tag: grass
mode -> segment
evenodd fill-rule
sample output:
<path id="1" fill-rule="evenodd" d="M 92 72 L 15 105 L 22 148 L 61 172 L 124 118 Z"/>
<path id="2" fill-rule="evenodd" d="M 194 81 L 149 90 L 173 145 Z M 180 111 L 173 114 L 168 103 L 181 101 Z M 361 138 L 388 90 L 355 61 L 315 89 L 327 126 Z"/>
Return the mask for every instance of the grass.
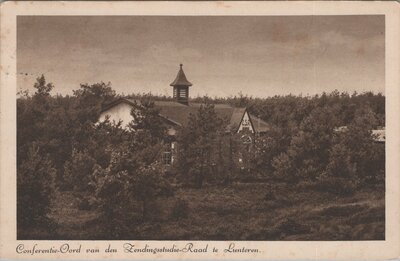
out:
<path id="1" fill-rule="evenodd" d="M 335 195 L 283 184 L 276 184 L 272 193 L 270 184 L 265 183 L 236 183 L 226 187 L 216 186 L 207 186 L 201 189 L 183 188 L 178 188 L 173 197 L 162 197 L 153 203 L 154 217 L 149 217 L 148 221 L 135 228 L 135 233 L 128 239 L 169 240 L 383 240 L 385 228 L 385 214 L 384 191 L 370 190 L 359 191 L 352 196 L 340 197 Z M 57 239 L 100 239 L 98 232 L 101 225 L 97 220 L 99 213 L 95 210 L 80 210 L 76 193 L 68 192 L 58 192 L 50 217 L 58 224 L 56 231 Z"/>

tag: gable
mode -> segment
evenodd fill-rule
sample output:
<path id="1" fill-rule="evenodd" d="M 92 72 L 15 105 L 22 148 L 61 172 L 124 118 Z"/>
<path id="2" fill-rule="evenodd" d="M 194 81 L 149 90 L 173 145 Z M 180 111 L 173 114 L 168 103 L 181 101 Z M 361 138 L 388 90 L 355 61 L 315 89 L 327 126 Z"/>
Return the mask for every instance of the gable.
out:
<path id="1" fill-rule="evenodd" d="M 255 131 L 252 124 L 250 117 L 247 111 L 248 110 L 246 110 L 242 118 L 237 132 L 240 133 L 238 132 L 246 131 L 250 131 L 252 133 L 256 132 Z"/>
<path id="2" fill-rule="evenodd" d="M 131 109 L 134 107 L 130 104 L 125 102 L 119 102 L 113 106 L 101 112 L 99 118 L 99 122 L 103 122 L 105 121 L 107 117 L 109 117 L 109 121 L 116 124 L 120 121 L 122 121 L 122 128 L 126 128 L 133 119 L 133 117 L 131 114 Z"/>

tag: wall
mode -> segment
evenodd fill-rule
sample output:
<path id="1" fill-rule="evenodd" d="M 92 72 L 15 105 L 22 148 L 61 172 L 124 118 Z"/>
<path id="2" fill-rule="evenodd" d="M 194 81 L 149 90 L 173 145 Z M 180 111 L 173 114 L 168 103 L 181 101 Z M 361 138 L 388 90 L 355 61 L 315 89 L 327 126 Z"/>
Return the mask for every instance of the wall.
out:
<path id="1" fill-rule="evenodd" d="M 112 122 L 118 123 L 120 119 L 121 120 L 123 121 L 122 125 L 123 127 L 127 127 L 127 126 L 133 119 L 132 115 L 130 114 L 132 107 L 132 106 L 126 103 L 121 103 L 115 106 L 114 106 L 107 110 L 101 113 L 99 118 L 99 122 L 101 122 L 105 120 L 107 115 L 111 116 L 110 117 L 109 119 L 111 123 Z"/>

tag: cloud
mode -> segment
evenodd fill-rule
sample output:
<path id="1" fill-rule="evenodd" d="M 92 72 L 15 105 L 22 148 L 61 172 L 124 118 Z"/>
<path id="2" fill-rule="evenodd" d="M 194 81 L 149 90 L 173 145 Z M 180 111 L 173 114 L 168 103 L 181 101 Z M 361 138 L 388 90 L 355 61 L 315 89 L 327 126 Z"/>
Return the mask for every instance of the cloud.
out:
<path id="1" fill-rule="evenodd" d="M 82 82 L 111 81 L 118 91 L 128 93 L 136 91 L 168 92 L 170 83 L 176 75 L 179 63 L 183 63 L 188 78 L 194 83 L 193 94 L 197 92 L 207 93 L 211 96 L 217 94 L 236 94 L 240 91 L 263 96 L 282 92 L 305 93 L 309 90 L 321 91 L 330 89 L 336 86 L 344 88 L 362 88 L 382 89 L 384 81 L 384 18 L 372 16 L 327 17 L 309 16 L 281 17 L 277 16 L 269 17 L 125 17 L 57 18 L 46 17 L 24 18 L 22 26 L 18 30 L 18 70 L 39 74 L 45 72 L 49 73 L 49 80 L 55 82 L 57 91 L 68 93 Z M 21 84 L 27 85 L 30 79 L 21 79 Z"/>

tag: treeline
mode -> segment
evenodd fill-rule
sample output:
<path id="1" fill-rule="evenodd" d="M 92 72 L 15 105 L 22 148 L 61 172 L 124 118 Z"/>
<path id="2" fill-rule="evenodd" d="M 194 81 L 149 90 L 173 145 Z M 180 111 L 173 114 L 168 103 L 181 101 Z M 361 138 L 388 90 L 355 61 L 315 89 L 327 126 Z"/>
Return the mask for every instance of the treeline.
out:
<path id="1" fill-rule="evenodd" d="M 382 186 L 384 178 L 385 147 L 374 142 L 371 130 L 385 125 L 385 97 L 380 94 L 367 93 L 350 95 L 336 92 L 308 97 L 288 95 L 261 99 L 241 95 L 224 99 L 198 98 L 193 100 L 204 103 L 196 115 L 191 115 L 188 126 L 177 134 L 179 156 L 171 175 L 163 175 L 164 169 L 161 158 L 164 149 L 170 142 L 153 100 L 169 98 L 149 95 L 130 95 L 142 102 L 132 114 L 137 121 L 126 129 L 107 121 L 99 124 L 97 120 L 102 107 L 119 97 L 109 84 L 101 83 L 91 85 L 83 84 L 71 96 L 49 95 L 54 87 L 41 76 L 36 80 L 34 94 L 22 93 L 17 101 L 17 171 L 18 237 L 22 239 L 27 229 L 38 227 L 53 229 L 49 214 L 52 198 L 57 191 L 72 190 L 79 195 L 81 208 L 99 211 L 99 222 L 103 225 L 99 235 L 105 238 L 124 238 L 132 234 L 135 226 L 147 220 L 154 208 L 150 206 L 153 198 L 173 196 L 175 186 L 193 186 L 200 188 L 206 184 L 227 184 L 238 179 L 256 180 L 260 178 L 330 191 L 334 193 L 351 193 L 361 186 Z M 239 137 L 226 136 L 226 119 L 220 119 L 214 110 L 213 103 L 227 103 L 239 107 L 248 107 L 251 112 L 271 124 L 271 132 L 257 138 L 251 153 L 244 153 L 246 165 L 240 164 L 232 155 L 240 152 L 242 145 Z M 178 199 L 173 210 L 174 218 L 184 217 L 188 204 Z M 347 126 L 344 132 L 335 132 L 335 127 Z"/>
<path id="2" fill-rule="evenodd" d="M 270 132 L 256 136 L 254 145 L 248 148 L 242 144 L 241 134 L 237 134 L 227 142 L 222 131 L 224 127 L 222 121 L 216 120 L 212 112 L 207 112 L 207 106 L 203 107 L 204 112 L 197 115 L 179 137 L 185 163 L 183 168 L 178 169 L 178 173 L 203 170 L 197 174 L 203 181 L 208 174 L 210 180 L 218 177 L 225 182 L 234 179 L 247 181 L 258 180 L 267 180 L 273 182 L 284 182 L 289 184 L 313 188 L 338 194 L 351 194 L 359 188 L 384 185 L 385 161 L 385 144 L 376 142 L 378 138 L 371 130 L 383 129 L 385 125 L 385 97 L 381 94 L 374 94 L 370 92 L 359 94 L 352 94 L 335 92 L 305 97 L 291 95 L 266 98 L 252 98 L 241 95 L 223 99 L 197 98 L 196 101 L 205 103 L 224 102 L 236 107 L 247 107 L 252 114 L 257 116 L 270 124 Z M 221 152 L 221 143 L 224 148 L 229 147 L 231 155 Z M 233 154 L 240 154 L 241 164 Z M 195 167 L 191 168 L 185 162 L 191 162 Z"/>

